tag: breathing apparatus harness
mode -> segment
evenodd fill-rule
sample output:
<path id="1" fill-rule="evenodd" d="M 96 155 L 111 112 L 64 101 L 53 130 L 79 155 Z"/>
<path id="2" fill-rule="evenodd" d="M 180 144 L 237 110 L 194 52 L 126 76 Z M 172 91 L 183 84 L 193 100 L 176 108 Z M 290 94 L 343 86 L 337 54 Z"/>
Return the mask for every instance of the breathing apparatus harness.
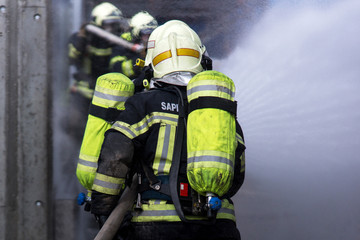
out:
<path id="1" fill-rule="evenodd" d="M 171 92 L 177 95 L 179 100 L 179 114 L 177 130 L 175 137 L 175 145 L 171 168 L 169 176 L 156 176 L 152 168 L 147 164 L 140 160 L 142 169 L 145 176 L 139 175 L 138 197 L 135 209 L 141 209 L 142 200 L 157 199 L 164 200 L 174 204 L 176 210 L 181 220 L 185 222 L 190 222 L 194 221 L 207 224 L 212 223 L 216 220 L 216 212 L 221 207 L 221 203 L 220 199 L 214 196 L 203 196 L 192 189 L 188 181 L 186 173 L 187 159 L 186 152 L 186 124 L 188 112 L 203 107 L 207 107 L 195 103 L 188 106 L 186 94 L 181 91 L 178 87 L 169 85 L 162 83 L 156 83 L 157 90 Z M 149 86 L 148 79 L 153 79 L 153 70 L 150 65 L 144 67 L 144 61 L 139 59 L 135 63 L 143 69 L 139 77 L 133 80 L 135 87 L 135 91 L 141 91 Z M 201 64 L 204 70 L 212 70 L 212 62 L 211 58 L 203 54 Z M 189 220 L 185 215 L 208 217 L 208 221 Z"/>

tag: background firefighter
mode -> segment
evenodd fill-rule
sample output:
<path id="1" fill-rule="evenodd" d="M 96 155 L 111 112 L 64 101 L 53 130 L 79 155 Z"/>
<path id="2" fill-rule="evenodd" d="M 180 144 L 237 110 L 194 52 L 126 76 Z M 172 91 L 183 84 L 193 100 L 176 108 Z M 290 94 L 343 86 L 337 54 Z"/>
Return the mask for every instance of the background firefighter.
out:
<path id="1" fill-rule="evenodd" d="M 118 36 L 123 32 L 126 26 L 126 22 L 123 17 L 122 11 L 110 3 L 105 2 L 98 5 L 92 10 L 90 23 L 83 24 L 80 30 L 70 36 L 68 47 L 68 56 L 70 65 L 75 67 L 74 79 L 70 85 L 70 102 L 68 118 L 65 120 L 67 129 L 75 138 L 79 142 L 81 141 L 88 112 L 88 108 L 94 91 L 96 80 L 99 76 L 109 72 L 109 61 L 114 44 L 103 38 L 86 30 L 87 25 L 93 25 Z"/>
<path id="2" fill-rule="evenodd" d="M 137 57 L 144 60 L 147 48 L 143 47 L 140 52 L 129 49 L 118 45 L 113 48 L 109 66 L 111 72 L 118 72 L 122 73 L 131 79 L 135 78 L 141 72 L 141 68 L 135 65 Z M 123 38 L 134 43 L 143 46 L 146 46 L 149 37 L 151 33 L 158 25 L 156 19 L 146 11 L 140 11 L 131 18 L 129 23 L 130 31 L 123 34 L 122 35 Z"/>

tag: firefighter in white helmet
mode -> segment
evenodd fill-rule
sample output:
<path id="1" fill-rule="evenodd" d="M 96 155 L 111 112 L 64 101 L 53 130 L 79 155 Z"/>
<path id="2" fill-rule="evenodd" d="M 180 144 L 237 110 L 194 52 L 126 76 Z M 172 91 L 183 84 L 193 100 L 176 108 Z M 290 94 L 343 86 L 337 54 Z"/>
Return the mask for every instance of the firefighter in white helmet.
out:
<path id="1" fill-rule="evenodd" d="M 77 75 L 76 80 L 88 80 L 91 89 L 93 88 L 96 80 L 99 76 L 109 72 L 108 64 L 113 44 L 101 37 L 91 33 L 86 30 L 86 25 L 90 24 L 94 25 L 114 34 L 119 35 L 122 30 L 123 15 L 120 9 L 119 9 L 112 4 L 107 2 L 105 2 L 96 6 L 91 13 L 91 22 L 83 25 L 81 29 L 70 37 L 69 46 L 69 54 L 70 64 L 75 65 L 79 74 Z"/>
<path id="2" fill-rule="evenodd" d="M 149 37 L 145 64 L 148 72 L 145 76 L 151 80 L 152 89 L 134 95 L 125 102 L 125 109 L 117 118 L 111 129 L 106 132 L 99 159 L 93 187 L 91 211 L 102 223 L 115 207 L 125 187 L 125 180 L 135 172 L 140 176 L 139 196 L 130 216 L 126 217 L 118 233 L 121 239 L 205 239 L 209 240 L 240 239 L 240 234 L 236 226 L 234 207 L 231 197 L 238 191 L 244 180 L 245 163 L 243 134 L 239 124 L 234 121 L 232 133 L 235 141 L 225 142 L 221 139 L 214 138 L 208 145 L 215 145 L 214 141 L 222 141 L 221 148 L 235 147 L 232 154 L 213 155 L 217 151 L 207 151 L 204 159 L 188 158 L 186 139 L 190 133 L 186 131 L 186 119 L 192 106 L 187 107 L 187 94 L 215 93 L 230 99 L 234 97 L 234 89 L 228 88 L 224 79 L 229 80 L 224 74 L 211 70 L 211 59 L 206 56 L 206 49 L 199 37 L 188 25 L 181 21 L 172 20 L 156 28 Z M 218 172 L 223 168 L 228 170 L 216 176 L 216 180 L 210 182 L 212 195 L 206 195 L 194 188 L 190 181 L 194 178 L 186 172 L 199 163 L 208 169 L 199 169 L 198 176 L 203 182 L 207 182 L 207 176 L 201 174 L 208 170 Z M 236 110 L 233 101 L 226 100 L 231 106 L 217 104 L 210 100 L 208 107 L 223 108 L 234 119 Z M 205 81 L 190 90 L 186 90 L 194 79 Z M 226 186 L 220 184 L 224 175 L 231 173 Z M 208 133 L 212 133 L 213 129 L 207 128 Z M 209 85 L 215 78 L 215 85 Z M 149 77 L 152 70 L 152 78 Z M 200 128 L 202 123 L 198 123 Z"/>
<path id="3" fill-rule="evenodd" d="M 145 59 L 147 41 L 149 37 L 152 32 L 158 25 L 157 20 L 150 14 L 146 11 L 140 11 L 131 18 L 129 22 L 130 31 L 122 35 L 123 38 L 134 43 L 134 44 L 142 46 L 141 51 L 137 51 L 119 46 L 114 47 L 110 61 L 110 68 L 112 72 L 118 72 L 122 73 L 127 76 L 131 79 L 135 78 L 139 73 L 141 69 L 137 66 L 134 66 L 137 58 Z"/>
<path id="4" fill-rule="evenodd" d="M 109 2 L 104 2 L 95 6 L 91 13 L 91 18 L 90 22 L 83 24 L 81 28 L 78 32 L 73 33 L 70 37 L 68 45 L 68 57 L 70 66 L 74 66 L 75 70 L 73 74 L 73 80 L 70 85 L 71 101 L 70 111 L 73 111 L 67 115 L 72 119 L 66 119 L 68 130 L 71 134 L 75 134 L 77 140 L 81 141 L 87 116 L 89 104 L 90 104 L 97 78 L 102 75 L 109 72 L 109 60 L 111 55 L 113 44 L 107 40 L 87 31 L 86 26 L 90 24 L 96 26 L 114 34 L 119 35 L 122 31 L 124 18 L 121 10 Z"/>

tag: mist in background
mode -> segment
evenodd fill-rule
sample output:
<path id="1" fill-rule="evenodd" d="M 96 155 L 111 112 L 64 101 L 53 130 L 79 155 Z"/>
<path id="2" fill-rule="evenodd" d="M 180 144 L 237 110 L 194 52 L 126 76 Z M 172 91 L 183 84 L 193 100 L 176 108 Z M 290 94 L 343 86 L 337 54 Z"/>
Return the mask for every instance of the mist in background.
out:
<path id="1" fill-rule="evenodd" d="M 236 97 L 238 104 L 238 119 L 244 130 L 246 145 L 246 172 L 245 183 L 235 198 L 237 221 L 243 239 L 248 240 L 297 239 L 358 240 L 360 235 L 360 99 L 360 2 L 356 0 L 338 1 L 273 1 L 273 5 L 246 35 L 240 44 L 226 60 L 215 60 L 214 68 L 226 74 L 234 80 L 237 88 Z"/>

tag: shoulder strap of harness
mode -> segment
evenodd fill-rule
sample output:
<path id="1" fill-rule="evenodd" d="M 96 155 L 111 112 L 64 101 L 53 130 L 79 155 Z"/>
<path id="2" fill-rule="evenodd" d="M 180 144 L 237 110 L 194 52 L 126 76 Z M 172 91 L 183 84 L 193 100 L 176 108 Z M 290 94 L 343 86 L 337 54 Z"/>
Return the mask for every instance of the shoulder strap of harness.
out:
<path id="1" fill-rule="evenodd" d="M 177 213 L 182 221 L 187 222 L 187 220 L 182 210 L 177 188 L 179 169 L 180 171 L 181 154 L 183 145 L 186 122 L 185 109 L 185 105 L 183 96 L 181 92 L 178 88 L 174 87 L 175 91 L 179 98 L 179 113 L 178 124 L 176 133 L 175 137 L 175 141 L 174 152 L 170 172 L 170 180 L 169 178 L 171 189 L 170 187 L 171 197 L 173 202 Z"/>
<path id="2" fill-rule="evenodd" d="M 118 116 L 121 111 L 115 108 L 106 108 L 95 105 L 91 103 L 89 107 L 89 114 L 94 115 L 92 116 L 98 117 L 105 120 L 106 121 L 111 122 L 115 121 L 117 116 Z"/>
<path id="3" fill-rule="evenodd" d="M 198 97 L 190 102 L 189 105 L 189 113 L 197 109 L 206 108 L 215 108 L 227 111 L 236 116 L 237 110 L 237 102 L 222 98 L 214 97 Z"/>

